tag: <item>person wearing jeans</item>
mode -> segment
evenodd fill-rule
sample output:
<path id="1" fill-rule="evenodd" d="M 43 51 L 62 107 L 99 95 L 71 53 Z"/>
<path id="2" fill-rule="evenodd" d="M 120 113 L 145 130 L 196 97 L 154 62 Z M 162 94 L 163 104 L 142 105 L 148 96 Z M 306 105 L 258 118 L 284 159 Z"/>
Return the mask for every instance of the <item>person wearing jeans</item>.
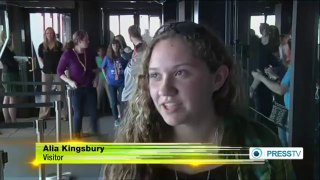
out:
<path id="1" fill-rule="evenodd" d="M 112 113 L 115 121 L 115 127 L 116 127 L 120 124 L 119 117 L 119 113 L 123 111 L 121 110 L 118 111 L 118 104 L 120 107 L 120 102 L 123 88 L 124 84 L 124 69 L 125 69 L 127 65 L 127 61 L 121 57 L 120 48 L 120 41 L 115 39 L 113 39 L 111 44 L 108 48 L 107 53 L 107 55 L 104 60 L 102 66 L 103 71 L 105 75 L 108 86 L 110 96 Z"/>
<path id="2" fill-rule="evenodd" d="M 108 85 L 108 87 L 110 95 L 111 104 L 112 114 L 115 121 L 115 126 L 118 126 L 119 124 L 119 115 L 120 115 L 122 111 L 119 112 L 118 109 L 118 105 L 120 104 L 121 94 L 123 89 L 123 85 L 120 86 Z M 121 109 L 121 104 L 120 107 Z"/>
<path id="3" fill-rule="evenodd" d="M 87 33 L 83 31 L 78 31 L 73 34 L 73 40 L 67 44 L 67 51 L 65 51 L 60 60 L 57 71 L 61 79 L 65 81 L 72 89 L 71 95 L 72 107 L 74 115 L 73 118 L 75 127 L 74 127 L 76 139 L 77 138 L 81 137 L 82 123 L 82 119 L 85 114 L 85 110 L 87 110 L 90 116 L 91 120 L 92 130 L 95 135 L 99 134 L 98 126 L 97 103 L 97 96 L 96 87 L 98 82 L 99 74 L 99 70 L 95 61 L 95 53 L 88 49 L 89 42 L 89 38 Z M 68 76 L 66 76 L 65 71 L 68 70 Z"/>
<path id="4" fill-rule="evenodd" d="M 97 109 L 96 107 L 97 103 L 97 95 L 96 88 L 92 87 L 81 87 L 83 88 L 79 88 L 72 90 L 71 95 L 72 106 L 74 113 L 74 123 L 75 131 L 76 133 L 80 133 L 82 128 L 82 117 L 84 116 L 84 112 L 90 114 L 90 116 L 92 124 L 92 129 L 94 133 L 98 133 L 98 125 L 96 122 L 98 118 Z"/>

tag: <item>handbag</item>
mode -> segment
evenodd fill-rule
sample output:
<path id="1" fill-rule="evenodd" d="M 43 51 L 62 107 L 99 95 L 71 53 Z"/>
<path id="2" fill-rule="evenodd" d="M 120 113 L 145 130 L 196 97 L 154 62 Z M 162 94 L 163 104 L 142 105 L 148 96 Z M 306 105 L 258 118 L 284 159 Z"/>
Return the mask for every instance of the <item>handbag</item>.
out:
<path id="1" fill-rule="evenodd" d="M 269 118 L 278 126 L 281 127 L 287 127 L 287 123 L 288 109 L 284 106 L 278 103 L 274 100 L 273 101 L 273 105 L 271 113 Z"/>

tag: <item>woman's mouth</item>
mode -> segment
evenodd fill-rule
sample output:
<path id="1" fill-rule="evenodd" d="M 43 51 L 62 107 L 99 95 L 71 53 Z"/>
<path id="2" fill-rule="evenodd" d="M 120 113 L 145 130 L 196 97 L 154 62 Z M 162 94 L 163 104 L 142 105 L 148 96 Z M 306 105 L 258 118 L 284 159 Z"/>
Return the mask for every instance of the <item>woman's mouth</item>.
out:
<path id="1" fill-rule="evenodd" d="M 181 106 L 181 104 L 179 103 L 164 103 L 161 105 L 162 107 L 165 111 L 165 112 L 170 113 L 176 112 Z"/>

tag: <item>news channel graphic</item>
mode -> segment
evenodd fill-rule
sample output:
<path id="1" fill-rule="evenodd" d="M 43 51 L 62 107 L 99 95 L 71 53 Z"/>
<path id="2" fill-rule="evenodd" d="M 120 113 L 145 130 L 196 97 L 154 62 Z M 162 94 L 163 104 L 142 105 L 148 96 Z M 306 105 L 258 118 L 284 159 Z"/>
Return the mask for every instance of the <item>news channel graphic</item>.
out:
<path id="1" fill-rule="evenodd" d="M 301 147 L 253 147 L 249 148 L 250 159 L 270 160 L 274 160 L 278 159 L 278 160 L 282 159 L 295 160 L 303 159 L 303 148 Z"/>
<path id="2" fill-rule="evenodd" d="M 205 164 L 264 164 L 264 160 L 249 159 L 249 148 L 237 147 L 218 147 L 211 144 L 170 143 L 105 143 L 71 142 L 59 143 L 36 143 L 36 158 L 32 163 L 33 165 L 48 164 L 130 164 L 181 164 L 196 165 L 194 166 Z"/>

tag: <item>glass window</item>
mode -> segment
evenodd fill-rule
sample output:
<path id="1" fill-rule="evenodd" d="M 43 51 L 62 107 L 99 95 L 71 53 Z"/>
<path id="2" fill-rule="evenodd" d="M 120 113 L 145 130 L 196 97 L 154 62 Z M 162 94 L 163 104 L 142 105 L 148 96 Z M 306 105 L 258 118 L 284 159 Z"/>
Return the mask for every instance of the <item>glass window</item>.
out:
<path id="1" fill-rule="evenodd" d="M 125 39 L 127 45 L 133 48 L 133 44 L 130 41 L 129 35 L 128 32 L 128 28 L 132 25 L 134 25 L 134 16 L 132 15 L 111 15 L 110 17 L 109 15 L 110 21 L 110 31 L 115 35 L 121 34 Z M 149 32 L 148 37 L 151 37 L 146 39 L 148 39 L 149 40 L 144 39 L 149 42 L 157 29 L 160 27 L 160 18 L 159 16 L 141 15 L 139 20 L 140 24 L 139 26 L 141 30 L 141 34 L 144 38 L 146 34 L 146 32 Z"/>
<path id="2" fill-rule="evenodd" d="M 46 29 L 48 27 L 52 27 L 53 26 L 52 21 L 52 14 L 50 13 L 46 13 L 44 14 L 45 20 L 45 25 L 44 29 Z"/>
<path id="3" fill-rule="evenodd" d="M 58 14 L 57 13 L 53 13 L 53 28 L 56 34 L 58 34 L 60 36 L 59 28 L 57 27 L 59 27 L 58 24 Z M 56 37 L 59 38 L 60 40 L 60 37 Z"/>
<path id="4" fill-rule="evenodd" d="M 110 25 L 110 31 L 115 35 L 120 34 L 120 31 L 119 22 L 120 24 L 119 20 L 119 16 L 117 15 L 113 15 L 109 17 Z"/>
<path id="5" fill-rule="evenodd" d="M 260 25 L 260 23 L 264 23 L 265 22 L 264 19 L 265 18 L 264 15 L 260 15 L 256 16 L 251 16 L 250 23 L 250 29 L 253 29 L 254 30 L 256 35 L 259 37 L 261 37 L 262 36 L 259 29 Z"/>
<path id="6" fill-rule="evenodd" d="M 43 26 L 44 28 L 43 19 L 43 18 L 47 16 L 43 16 L 43 14 L 39 13 L 31 13 L 30 16 L 30 24 L 31 38 L 33 45 L 34 50 L 35 48 L 35 52 L 38 58 L 39 58 L 38 52 L 38 48 L 41 43 L 42 43 L 44 39 L 43 40 L 44 31 Z M 42 68 L 43 64 L 38 61 L 40 67 Z"/>
<path id="7" fill-rule="evenodd" d="M 266 21 L 267 24 L 271 25 L 275 25 L 275 19 L 276 19 L 275 15 L 268 15 Z"/>
<path id="8" fill-rule="evenodd" d="M 147 15 L 140 15 L 140 28 L 142 33 L 149 29 L 149 16 Z"/>
<path id="9" fill-rule="evenodd" d="M 120 15 L 120 33 L 114 35 L 116 35 L 120 34 L 124 37 L 127 44 L 129 46 L 132 48 L 133 48 L 133 45 L 130 41 L 130 40 L 128 32 L 128 28 L 132 25 L 134 25 L 134 19 L 133 15 Z"/>
<path id="10" fill-rule="evenodd" d="M 65 28 L 64 23 L 64 15 L 62 14 L 58 16 L 60 23 L 61 23 L 59 29 L 60 34 L 60 38 L 61 42 L 65 42 L 69 40 L 66 39 L 66 34 L 63 29 L 64 26 Z"/>
<path id="11" fill-rule="evenodd" d="M 158 16 L 151 16 L 150 19 L 150 36 L 153 37 L 156 31 L 160 26 L 160 17 Z"/>
<path id="12" fill-rule="evenodd" d="M 156 32 L 156 31 L 160 26 L 161 25 L 160 18 L 159 16 L 142 15 L 140 15 L 140 23 L 141 33 L 144 34 L 148 29 L 149 33 L 149 36 L 153 37 L 155 32 Z"/>
<path id="13" fill-rule="evenodd" d="M 71 40 L 72 35 L 71 32 L 71 15 L 69 14 L 59 14 L 60 20 L 60 32 L 61 42 L 64 43 Z"/>

